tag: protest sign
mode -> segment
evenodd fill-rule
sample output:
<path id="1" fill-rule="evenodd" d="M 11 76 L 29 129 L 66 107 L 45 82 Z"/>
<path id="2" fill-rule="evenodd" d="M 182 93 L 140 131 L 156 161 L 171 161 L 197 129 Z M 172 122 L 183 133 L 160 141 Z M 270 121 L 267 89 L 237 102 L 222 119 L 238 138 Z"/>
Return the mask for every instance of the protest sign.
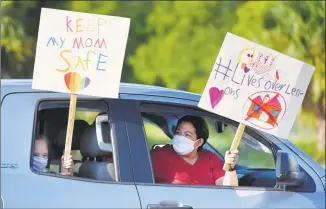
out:
<path id="1" fill-rule="evenodd" d="M 39 27 L 36 52 L 32 88 L 36 89 L 60 92 L 112 98 L 118 98 L 118 94 L 122 69 L 129 29 L 130 19 L 128 18 L 100 15 L 60 10 L 52 9 L 42 8 Z"/>
<path id="2" fill-rule="evenodd" d="M 308 86 L 313 74 L 315 68 L 310 65 L 276 51 L 263 46 L 230 33 L 227 33 L 200 100 L 197 107 L 231 119 L 240 123 L 234 140 L 230 150 L 236 150 L 246 125 L 265 132 L 283 138 L 287 138 L 294 123 L 294 121 L 303 101 Z"/>
<path id="3" fill-rule="evenodd" d="M 67 93 L 71 93 L 65 152 L 65 160 L 70 155 L 72 132 L 74 124 L 77 94 L 111 98 L 118 98 L 122 68 L 128 36 L 130 23 L 130 19 L 126 18 L 61 10 L 42 8 L 40 18 L 34 69 L 32 88 L 35 89 Z"/>

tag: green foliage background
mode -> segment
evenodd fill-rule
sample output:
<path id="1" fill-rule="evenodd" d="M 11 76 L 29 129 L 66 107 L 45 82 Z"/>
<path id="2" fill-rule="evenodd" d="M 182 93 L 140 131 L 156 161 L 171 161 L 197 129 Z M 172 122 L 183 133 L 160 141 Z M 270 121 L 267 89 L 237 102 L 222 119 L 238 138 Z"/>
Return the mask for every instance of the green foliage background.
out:
<path id="1" fill-rule="evenodd" d="M 321 164 L 325 166 L 325 5 L 325 1 L 105 1 L 1 1 L 1 78 L 32 78 L 39 19 L 41 7 L 61 9 L 83 12 L 130 17 L 131 25 L 121 81 L 157 85 L 199 93 L 202 92 L 210 72 L 226 33 L 230 32 L 311 64 L 316 67 L 313 79 L 306 94 L 302 109 L 293 128 L 290 139 Z"/>

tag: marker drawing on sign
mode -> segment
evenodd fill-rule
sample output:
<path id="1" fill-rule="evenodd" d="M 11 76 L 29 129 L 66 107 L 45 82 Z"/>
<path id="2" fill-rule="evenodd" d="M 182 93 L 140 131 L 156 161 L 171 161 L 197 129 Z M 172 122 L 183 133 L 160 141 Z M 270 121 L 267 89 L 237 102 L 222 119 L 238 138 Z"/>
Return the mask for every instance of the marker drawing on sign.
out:
<path id="1" fill-rule="evenodd" d="M 130 25 L 130 19 L 128 18 L 69 11 L 44 8 L 42 7 L 39 28 L 39 36 L 37 40 L 37 48 L 35 58 L 34 70 L 32 88 L 35 89 L 67 93 L 79 92 L 77 94 L 110 98 L 117 98 L 118 94 L 123 63 Z M 103 85 L 108 85 L 104 88 L 103 89 Z"/>
<path id="2" fill-rule="evenodd" d="M 214 108 L 221 100 L 224 94 L 224 91 L 219 89 L 215 87 L 211 87 L 209 91 L 210 99 L 212 108 L 214 109 Z"/>
<path id="3" fill-rule="evenodd" d="M 270 54 L 269 55 L 265 55 L 261 52 L 259 52 L 256 59 L 255 60 L 252 64 L 252 69 L 254 70 L 257 75 L 261 75 L 264 77 L 268 77 L 267 75 L 268 73 L 276 71 L 274 68 L 274 64 L 276 60 L 276 57 Z"/>
<path id="4" fill-rule="evenodd" d="M 246 126 L 283 138 L 287 138 L 295 121 L 295 117 L 301 106 L 315 68 L 308 64 L 263 46 L 230 33 L 227 33 L 219 53 L 218 54 L 209 78 L 198 104 L 198 107 L 229 119 L 240 122 L 230 150 L 236 149 Z M 226 164 L 223 169 L 227 170 Z"/>
<path id="5" fill-rule="evenodd" d="M 64 77 L 65 83 L 67 87 L 71 92 L 76 93 L 77 91 L 84 90 L 89 85 L 91 81 L 90 78 L 86 77 L 82 78 L 78 73 L 72 72 L 66 73 Z"/>
<path id="6" fill-rule="evenodd" d="M 96 96 L 110 98 L 118 98 L 121 74 L 130 24 L 130 18 L 116 17 L 85 13 L 43 8 L 42 7 L 39 28 L 39 34 L 37 42 L 32 88 L 36 89 L 67 93 L 71 93 L 64 156 L 64 161 L 69 159 L 75 118 L 77 95 L 83 95 Z"/>
<path id="7" fill-rule="evenodd" d="M 250 70 L 250 68 L 249 68 L 252 64 L 255 57 L 255 50 L 252 48 L 246 48 L 240 52 L 239 60 L 240 66 L 240 68 L 244 70 L 245 73 L 248 73 Z"/>
<path id="8" fill-rule="evenodd" d="M 279 79 L 279 73 L 277 69 L 275 73 L 275 77 L 278 81 Z"/>
<path id="9" fill-rule="evenodd" d="M 261 91 L 263 92 L 258 92 L 248 97 L 248 99 L 244 105 L 243 109 L 245 121 L 252 123 L 255 126 L 259 127 L 263 129 L 272 129 L 278 126 L 281 120 L 286 112 L 286 103 L 284 97 L 280 94 L 276 92 Z"/>

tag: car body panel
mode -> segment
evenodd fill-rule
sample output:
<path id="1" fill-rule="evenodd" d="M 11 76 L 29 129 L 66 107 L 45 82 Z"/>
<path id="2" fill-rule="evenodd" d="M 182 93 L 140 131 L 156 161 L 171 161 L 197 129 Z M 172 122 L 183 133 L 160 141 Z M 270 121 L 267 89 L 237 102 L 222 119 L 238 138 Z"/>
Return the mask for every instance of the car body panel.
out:
<path id="1" fill-rule="evenodd" d="M 157 204 L 162 201 L 173 201 L 196 208 L 264 208 L 268 207 L 273 208 L 323 208 L 325 203 L 324 189 L 318 176 L 303 160 L 297 157 L 299 165 L 310 174 L 312 180 L 316 185 L 316 192 L 293 192 L 274 189 L 269 189 L 253 187 L 209 187 L 191 186 L 193 187 L 156 184 L 147 179 L 139 179 L 135 175 L 135 179 L 141 200 L 143 208 L 150 204 Z M 134 164 L 134 173 L 141 173 L 149 178 L 153 176 L 152 173 L 148 173 L 150 169 L 147 165 L 151 163 L 148 154 L 144 131 L 143 130 L 141 117 L 137 108 L 139 108 L 139 103 L 131 101 L 123 103 L 124 114 L 128 115 L 133 125 L 133 131 L 127 130 L 133 133 L 130 137 L 131 151 L 134 162 L 142 159 L 144 165 Z M 276 138 L 268 138 L 279 147 L 286 151 L 291 152 L 280 140 Z M 136 99 L 138 95 L 133 98 L 130 95 L 129 98 Z M 228 199 L 237 201 L 226 201 Z M 164 112 L 164 109 L 157 110 Z M 130 103 L 135 103 L 134 107 Z M 128 117 L 125 122 L 128 123 Z M 133 134 L 137 132 L 137 136 Z M 143 158 L 147 156 L 146 160 Z"/>
<path id="2" fill-rule="evenodd" d="M 271 191 L 260 189 L 254 190 L 251 188 L 224 188 L 216 186 L 215 188 L 209 187 L 191 187 L 193 188 L 167 185 L 137 185 L 138 190 L 141 198 L 143 208 L 149 204 L 156 204 L 164 200 L 175 201 L 182 204 L 191 206 L 198 209 L 203 208 L 322 208 L 325 206 L 316 205 L 314 201 L 318 199 L 313 198 L 316 194 L 304 195 L 300 194 L 302 193 L 277 191 Z M 319 198 L 323 198 L 320 195 Z"/>
<path id="3" fill-rule="evenodd" d="M 30 167 L 30 161 L 33 130 L 33 124 L 37 102 L 42 99 L 69 99 L 67 95 L 56 93 L 17 93 L 8 95 L 2 100 L 1 129 L 1 165 L 5 164 L 16 165 L 16 168 L 1 168 L 1 195 L 4 201 L 4 208 L 70 208 L 74 207 L 79 208 L 83 207 L 88 208 L 140 208 L 140 203 L 137 190 L 133 183 L 101 183 L 82 179 L 77 177 L 65 178 L 60 177 L 60 175 L 40 174 L 33 172 Z M 123 196 L 128 197 L 128 201 L 123 200 Z"/>

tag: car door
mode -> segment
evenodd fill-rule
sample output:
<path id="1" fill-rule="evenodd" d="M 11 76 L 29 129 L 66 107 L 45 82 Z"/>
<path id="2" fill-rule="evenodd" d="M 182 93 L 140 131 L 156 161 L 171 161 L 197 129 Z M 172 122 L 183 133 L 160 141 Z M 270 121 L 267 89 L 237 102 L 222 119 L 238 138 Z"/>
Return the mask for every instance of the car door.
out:
<path id="1" fill-rule="evenodd" d="M 65 176 L 50 173 L 36 172 L 31 169 L 31 152 L 33 145 L 32 141 L 36 129 L 38 129 L 36 122 L 40 117 L 46 117 L 46 114 L 40 115 L 39 113 L 40 103 L 45 102 L 49 104 L 46 108 L 56 108 L 60 109 L 69 107 L 69 95 L 65 94 L 38 92 L 32 93 L 15 93 L 6 95 L 2 101 L 1 112 L 1 196 L 4 204 L 4 208 L 140 208 L 140 203 L 136 187 L 133 181 L 130 158 L 128 139 L 126 134 L 124 121 L 119 100 L 110 99 L 106 100 L 96 99 L 88 97 L 78 96 L 77 108 L 81 105 L 87 109 L 89 104 L 92 108 L 101 108 L 108 112 L 110 127 L 109 132 L 115 142 L 115 158 L 117 178 L 116 181 L 109 182 L 72 176 Z M 58 127 L 63 125 L 58 120 L 52 127 Z M 56 117 L 54 115 L 49 118 Z"/>
<path id="2" fill-rule="evenodd" d="M 167 131 L 164 123 L 158 125 L 151 130 L 145 127 L 149 125 L 144 118 L 144 113 L 151 114 L 156 116 L 169 115 L 184 115 L 189 114 L 216 119 L 230 125 L 237 126 L 236 122 L 215 115 L 188 105 L 182 105 L 179 99 L 175 104 L 173 98 L 165 98 L 166 102 L 162 103 L 157 101 L 160 99 L 157 96 L 154 103 L 149 96 L 146 101 L 138 101 L 126 100 L 123 105 L 126 116 L 126 122 L 131 148 L 131 153 L 133 161 L 135 180 L 143 208 L 150 206 L 154 208 L 159 205 L 174 206 L 178 208 L 241 208 L 318 208 L 320 203 L 314 203 L 315 198 L 321 198 L 324 191 L 319 185 L 313 181 L 317 178 L 313 173 L 309 174 L 309 170 L 305 170 L 308 177 L 304 187 L 293 191 L 285 191 L 269 186 L 241 186 L 237 187 L 221 186 L 215 186 L 155 184 L 152 171 L 149 150 L 153 144 L 148 138 L 151 136 L 157 137 L 160 143 L 165 141 L 163 138 Z M 254 130 L 246 129 L 246 133 L 254 137 L 249 140 L 255 139 L 260 141 L 259 145 L 265 145 L 263 149 L 269 149 L 268 154 L 264 153 L 265 158 L 274 161 L 276 151 L 279 147 L 265 137 Z M 260 170 L 266 171 L 262 178 L 267 177 L 271 180 L 269 171 L 276 171 L 269 167 L 275 168 L 275 162 L 266 162 L 265 169 L 263 164 L 251 168 L 259 174 L 261 174 Z M 255 161 L 249 162 L 251 158 L 239 160 L 245 165 L 239 167 L 242 171 L 238 170 L 239 178 L 251 172 L 250 166 L 255 165 Z M 233 136 L 230 135 L 223 145 L 223 149 L 230 147 Z M 251 160 L 256 160 L 260 157 L 258 152 Z M 308 169 L 306 165 L 300 164 L 302 169 Z M 240 159 L 242 154 L 247 155 L 252 153 L 240 153 Z M 224 152 L 219 155 L 223 156 Z M 133 98 L 129 95 L 129 99 Z"/>

